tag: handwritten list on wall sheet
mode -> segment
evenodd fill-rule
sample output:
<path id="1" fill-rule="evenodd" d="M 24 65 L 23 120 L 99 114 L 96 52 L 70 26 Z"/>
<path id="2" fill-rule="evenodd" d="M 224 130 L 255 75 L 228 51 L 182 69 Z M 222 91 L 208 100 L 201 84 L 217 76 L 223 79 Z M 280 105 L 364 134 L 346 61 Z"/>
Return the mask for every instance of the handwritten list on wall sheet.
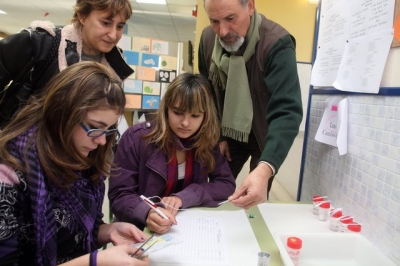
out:
<path id="1" fill-rule="evenodd" d="M 339 90 L 356 92 L 373 93 L 378 93 L 385 65 L 393 39 L 394 33 L 393 23 L 394 17 L 395 0 L 382 0 L 378 1 L 360 0 L 322 0 L 318 37 L 317 55 L 313 67 L 311 79 L 311 84 L 315 86 L 332 86 Z"/>

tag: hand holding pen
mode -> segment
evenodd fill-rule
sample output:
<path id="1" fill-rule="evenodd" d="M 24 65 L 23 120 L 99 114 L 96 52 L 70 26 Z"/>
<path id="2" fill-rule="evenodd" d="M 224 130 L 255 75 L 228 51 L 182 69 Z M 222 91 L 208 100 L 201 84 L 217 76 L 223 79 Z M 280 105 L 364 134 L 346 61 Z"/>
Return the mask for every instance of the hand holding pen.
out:
<path id="1" fill-rule="evenodd" d="M 146 225 L 149 230 L 159 234 L 161 234 L 165 233 L 169 231 L 172 225 L 176 225 L 177 223 L 174 216 L 169 211 L 158 206 L 153 202 L 149 199 L 142 195 L 141 198 L 145 203 L 149 205 L 152 210 L 150 210 L 146 219 Z"/>
<path id="2" fill-rule="evenodd" d="M 163 218 L 165 219 L 169 219 L 168 216 L 163 213 L 156 204 L 149 199 L 147 198 L 143 195 L 141 195 L 140 198 L 147 204 L 152 208 L 150 209 L 152 209 Z"/>

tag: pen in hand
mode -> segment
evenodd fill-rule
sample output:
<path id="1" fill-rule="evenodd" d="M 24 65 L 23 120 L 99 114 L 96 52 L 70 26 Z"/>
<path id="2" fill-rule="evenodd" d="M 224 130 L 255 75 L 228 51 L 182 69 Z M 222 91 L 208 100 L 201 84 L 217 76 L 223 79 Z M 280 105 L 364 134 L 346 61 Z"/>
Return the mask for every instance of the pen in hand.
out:
<path id="1" fill-rule="evenodd" d="M 158 214 L 162 217 L 162 218 L 167 219 L 169 220 L 168 216 L 167 216 L 160 210 L 159 210 L 157 205 L 149 199 L 142 195 L 139 197 L 146 203 Z"/>
<path id="2" fill-rule="evenodd" d="M 231 200 L 226 200 L 222 202 L 217 203 L 219 204 L 217 205 L 221 205 L 230 201 Z"/>

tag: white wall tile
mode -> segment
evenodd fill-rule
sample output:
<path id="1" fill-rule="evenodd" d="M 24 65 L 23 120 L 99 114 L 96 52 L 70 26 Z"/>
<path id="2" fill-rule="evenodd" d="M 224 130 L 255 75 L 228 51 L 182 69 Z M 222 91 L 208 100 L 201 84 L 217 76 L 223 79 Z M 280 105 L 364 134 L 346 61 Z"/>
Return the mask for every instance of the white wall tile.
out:
<path id="1" fill-rule="evenodd" d="M 333 206 L 343 208 L 345 213 L 353 215 L 355 220 L 362 222 L 363 226 L 362 234 L 387 255 L 400 265 L 400 131 L 400 96 L 348 96 L 349 104 L 348 135 L 348 153 L 342 156 L 338 155 L 337 148 L 317 142 L 314 138 L 324 111 L 324 102 L 330 95 L 313 95 L 311 103 L 309 132 L 307 138 L 306 159 L 303 176 L 301 195 L 301 202 L 311 202 L 312 195 L 320 194 L 327 195 L 331 200 Z"/>

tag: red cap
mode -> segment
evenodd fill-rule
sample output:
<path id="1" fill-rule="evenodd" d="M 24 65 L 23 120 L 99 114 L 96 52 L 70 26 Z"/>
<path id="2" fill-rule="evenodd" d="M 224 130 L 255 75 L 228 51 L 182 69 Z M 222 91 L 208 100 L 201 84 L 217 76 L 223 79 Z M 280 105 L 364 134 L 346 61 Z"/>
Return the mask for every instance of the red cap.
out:
<path id="1" fill-rule="evenodd" d="M 328 201 L 324 202 L 319 205 L 321 208 L 328 209 L 330 208 L 330 202 L 326 202 Z"/>
<path id="2" fill-rule="evenodd" d="M 361 230 L 361 225 L 356 223 L 351 224 L 347 225 L 348 230 L 354 232 L 360 232 Z"/>
<path id="3" fill-rule="evenodd" d="M 302 240 L 300 238 L 294 237 L 288 237 L 287 242 L 287 246 L 293 249 L 301 249 L 302 245 Z"/>
<path id="4" fill-rule="evenodd" d="M 316 196 L 313 196 L 313 202 L 317 202 L 325 200 L 324 199 L 324 197 L 318 195 L 314 195 Z"/>
<path id="5" fill-rule="evenodd" d="M 341 223 L 348 224 L 353 222 L 353 218 L 349 216 L 345 216 L 341 218 L 340 221 Z"/>
<path id="6" fill-rule="evenodd" d="M 334 209 L 333 211 L 332 209 L 330 213 L 331 217 L 338 218 L 342 216 L 342 212 L 343 211 L 339 210 Z"/>

